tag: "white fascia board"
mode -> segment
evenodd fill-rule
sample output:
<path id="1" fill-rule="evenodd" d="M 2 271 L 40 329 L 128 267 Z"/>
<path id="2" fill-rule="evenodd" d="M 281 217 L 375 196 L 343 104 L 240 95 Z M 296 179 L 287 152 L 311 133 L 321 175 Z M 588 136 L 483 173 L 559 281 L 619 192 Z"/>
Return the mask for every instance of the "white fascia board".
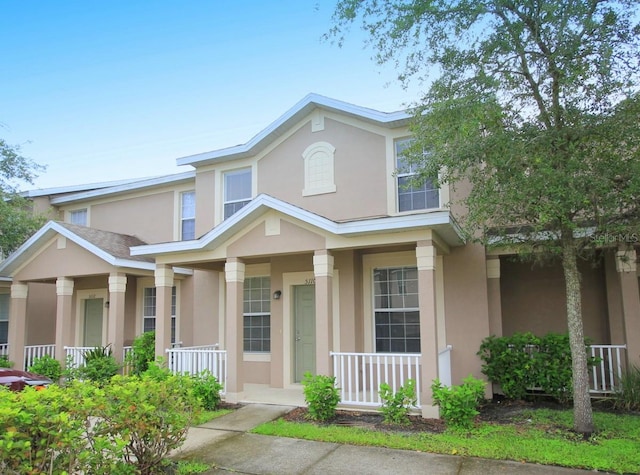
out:
<path id="1" fill-rule="evenodd" d="M 126 267 L 138 269 L 149 270 L 155 269 L 154 263 L 117 258 L 92 244 L 54 221 L 49 221 L 37 232 L 0 264 L 0 273 L 5 272 L 7 268 L 11 271 L 16 269 L 31 257 L 30 249 L 35 246 L 40 242 L 44 242 L 50 240 L 57 234 L 61 235 L 115 267 Z"/>
<path id="2" fill-rule="evenodd" d="M 136 190 L 164 185 L 192 179 L 195 179 L 195 172 L 193 170 L 179 174 L 156 177 L 151 179 L 141 180 L 120 185 L 91 191 L 64 196 L 52 199 L 51 203 L 57 205 L 99 197 L 124 192 L 130 192 Z"/>
<path id="3" fill-rule="evenodd" d="M 235 146 L 180 158 L 176 160 L 177 165 L 191 165 L 206 161 L 215 160 L 223 161 L 241 157 L 245 154 L 249 154 L 268 137 L 288 122 L 299 115 L 305 115 L 315 107 L 322 107 L 358 117 L 384 125 L 408 119 L 412 116 L 404 111 L 400 111 L 388 113 L 358 106 L 312 93 L 305 97 L 246 143 Z"/>
<path id="4" fill-rule="evenodd" d="M 235 229 L 242 229 L 244 221 L 251 221 L 271 209 L 325 231 L 337 235 L 345 236 L 381 232 L 398 231 L 426 226 L 451 225 L 462 242 L 460 229 L 447 211 L 438 211 L 430 213 L 368 219 L 359 221 L 338 223 L 267 195 L 260 195 L 231 217 L 198 239 L 194 240 L 137 246 L 130 248 L 131 256 L 164 254 L 178 252 L 202 251 L 216 241 L 223 240 L 227 234 L 233 234 Z"/>
<path id="5" fill-rule="evenodd" d="M 133 178 L 103 182 L 91 183 L 75 185 L 27 190 L 19 193 L 22 197 L 31 198 L 59 194 L 63 194 L 77 192 L 88 190 L 93 190 L 112 187 L 137 182 L 144 180 L 150 179 L 151 177 L 147 178 Z"/>

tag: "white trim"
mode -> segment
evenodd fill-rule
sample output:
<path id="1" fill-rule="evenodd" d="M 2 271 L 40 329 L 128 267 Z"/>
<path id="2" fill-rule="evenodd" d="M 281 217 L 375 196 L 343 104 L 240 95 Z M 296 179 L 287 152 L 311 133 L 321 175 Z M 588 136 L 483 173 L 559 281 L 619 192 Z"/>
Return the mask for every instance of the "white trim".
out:
<path id="1" fill-rule="evenodd" d="M 176 160 L 177 165 L 184 165 L 201 166 L 217 161 L 225 161 L 255 155 L 263 148 L 281 135 L 283 131 L 318 107 L 349 115 L 387 127 L 398 127 L 406 124 L 412 116 L 404 111 L 386 113 L 358 106 L 315 94 L 309 94 L 246 143 L 235 146 L 180 158 Z"/>
<path id="2" fill-rule="evenodd" d="M 243 362 L 271 362 L 271 352 L 243 352 Z"/>
<path id="3" fill-rule="evenodd" d="M 185 251 L 199 251 L 209 247 L 216 248 L 220 243 L 246 227 L 248 223 L 263 215 L 271 209 L 330 233 L 342 236 L 351 236 L 384 232 L 403 231 L 413 228 L 444 226 L 450 227 L 453 236 L 449 236 L 450 241 L 453 237 L 458 244 L 463 244 L 462 231 L 450 214 L 448 210 L 438 210 L 380 218 L 376 218 L 347 222 L 335 222 L 328 219 L 265 194 L 261 194 L 228 219 L 224 221 L 197 240 L 136 246 L 130 248 L 132 256 L 154 255 Z"/>
<path id="4" fill-rule="evenodd" d="M 87 191 L 58 197 L 51 200 L 51 204 L 57 205 L 120 193 L 130 192 L 136 190 L 173 184 L 177 182 L 189 180 L 195 180 L 195 171 L 191 171 L 178 174 L 168 175 L 146 179 L 140 179 L 133 181 L 126 181 L 122 184 L 107 187 L 96 190 Z"/>
<path id="5" fill-rule="evenodd" d="M 363 290 L 364 340 L 364 353 L 375 353 L 375 335 L 373 325 L 374 315 L 373 268 L 394 267 L 417 266 L 415 251 L 405 251 L 403 252 L 391 253 L 369 254 L 363 256 L 363 273 L 362 280 Z"/>

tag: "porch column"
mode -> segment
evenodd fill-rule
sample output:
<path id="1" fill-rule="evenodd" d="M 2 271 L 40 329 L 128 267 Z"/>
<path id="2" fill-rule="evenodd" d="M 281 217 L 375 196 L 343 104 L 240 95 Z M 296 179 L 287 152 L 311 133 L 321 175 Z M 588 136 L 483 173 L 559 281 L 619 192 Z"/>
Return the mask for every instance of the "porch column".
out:
<path id="1" fill-rule="evenodd" d="M 431 241 L 422 241 L 417 243 L 416 253 L 418 273 L 420 326 L 421 364 L 421 389 L 422 417 L 427 418 L 439 418 L 439 410 L 437 406 L 433 405 L 431 387 L 432 381 L 438 377 L 438 358 L 436 304 L 436 249 Z"/>
<path id="2" fill-rule="evenodd" d="M 245 264 L 238 258 L 229 258 L 225 265 L 226 293 L 226 323 L 225 327 L 227 356 L 227 381 L 226 396 L 228 401 L 236 403 L 244 388 L 243 367 L 243 301 L 245 270 Z"/>
<path id="3" fill-rule="evenodd" d="M 498 256 L 489 256 L 486 261 L 487 283 L 489 322 L 489 331 L 491 335 L 502 336 L 502 319 L 501 300 L 500 279 L 501 275 L 500 270 L 500 260 Z"/>
<path id="4" fill-rule="evenodd" d="M 315 281 L 316 353 L 316 374 L 323 375 L 332 375 L 332 370 L 331 358 L 329 352 L 333 350 L 333 282 L 334 258 L 327 250 L 320 250 L 315 252 L 313 259 Z"/>
<path id="5" fill-rule="evenodd" d="M 28 284 L 18 282 L 11 285 L 11 300 L 9 313 L 8 336 L 9 350 L 8 357 L 14 364 L 14 368 L 23 370 L 25 362 L 24 353 L 26 334 L 26 314 L 28 291 Z"/>
<path id="6" fill-rule="evenodd" d="M 74 280 L 70 278 L 60 277 L 56 282 L 57 305 L 56 310 L 56 315 L 55 356 L 63 366 L 66 360 L 65 346 L 74 346 L 74 330 L 72 310 L 72 300 L 74 288 Z"/>
<path id="7" fill-rule="evenodd" d="M 156 357 L 167 358 L 166 349 L 171 349 L 171 326 L 172 288 L 174 284 L 174 273 L 172 267 L 165 265 L 158 265 L 155 270 L 156 306 L 155 322 L 156 326 L 155 331 L 155 351 Z"/>
<path id="8" fill-rule="evenodd" d="M 125 314 L 125 297 L 127 278 L 125 274 L 119 273 L 112 273 L 109 277 L 109 300 L 107 337 L 113 351 L 113 355 L 118 363 L 122 363 L 123 357 Z"/>
<path id="9" fill-rule="evenodd" d="M 630 364 L 640 365 L 640 296 L 637 273 L 636 254 L 635 250 L 629 249 L 627 250 L 619 250 L 616 254 L 616 269 L 619 275 L 620 282 L 623 322 L 623 326 L 627 348 L 627 362 Z"/>

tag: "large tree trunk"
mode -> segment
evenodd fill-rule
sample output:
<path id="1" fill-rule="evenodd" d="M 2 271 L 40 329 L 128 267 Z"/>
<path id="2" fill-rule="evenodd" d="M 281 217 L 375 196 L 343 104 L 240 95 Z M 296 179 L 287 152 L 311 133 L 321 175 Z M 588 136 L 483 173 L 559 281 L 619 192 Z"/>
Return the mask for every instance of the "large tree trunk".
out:
<path id="1" fill-rule="evenodd" d="M 586 436 L 590 435 L 594 430 L 592 410 L 589 388 L 587 357 L 584 338 L 581 303 L 581 289 L 580 276 L 577 266 L 577 258 L 575 242 L 571 231 L 565 231 L 562 237 L 562 259 L 566 288 L 567 315 L 569 336 L 572 360 L 573 384 L 574 430 Z"/>

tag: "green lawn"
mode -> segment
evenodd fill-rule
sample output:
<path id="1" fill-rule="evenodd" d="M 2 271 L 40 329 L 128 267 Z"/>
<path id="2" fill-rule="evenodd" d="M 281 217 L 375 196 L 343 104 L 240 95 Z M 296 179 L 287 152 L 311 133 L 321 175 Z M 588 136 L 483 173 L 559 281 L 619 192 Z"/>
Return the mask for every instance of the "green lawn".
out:
<path id="1" fill-rule="evenodd" d="M 197 426 L 205 423 L 229 413 L 234 411 L 231 409 L 218 409 L 214 411 L 202 411 L 192 423 L 193 426 Z"/>
<path id="2" fill-rule="evenodd" d="M 288 422 L 281 419 L 261 425 L 251 432 L 259 434 L 359 445 L 375 446 L 435 453 L 496 459 L 503 459 L 585 469 L 624 473 L 638 473 L 640 469 L 640 417 L 636 415 L 625 415 L 596 412 L 593 417 L 598 431 L 586 442 L 572 432 L 572 413 L 569 409 L 564 411 L 537 409 L 524 412 L 510 424 L 479 423 L 472 431 L 458 432 L 450 430 L 440 434 L 427 433 L 413 434 L 374 431 L 370 429 L 338 426 L 322 426 L 311 423 Z"/>

